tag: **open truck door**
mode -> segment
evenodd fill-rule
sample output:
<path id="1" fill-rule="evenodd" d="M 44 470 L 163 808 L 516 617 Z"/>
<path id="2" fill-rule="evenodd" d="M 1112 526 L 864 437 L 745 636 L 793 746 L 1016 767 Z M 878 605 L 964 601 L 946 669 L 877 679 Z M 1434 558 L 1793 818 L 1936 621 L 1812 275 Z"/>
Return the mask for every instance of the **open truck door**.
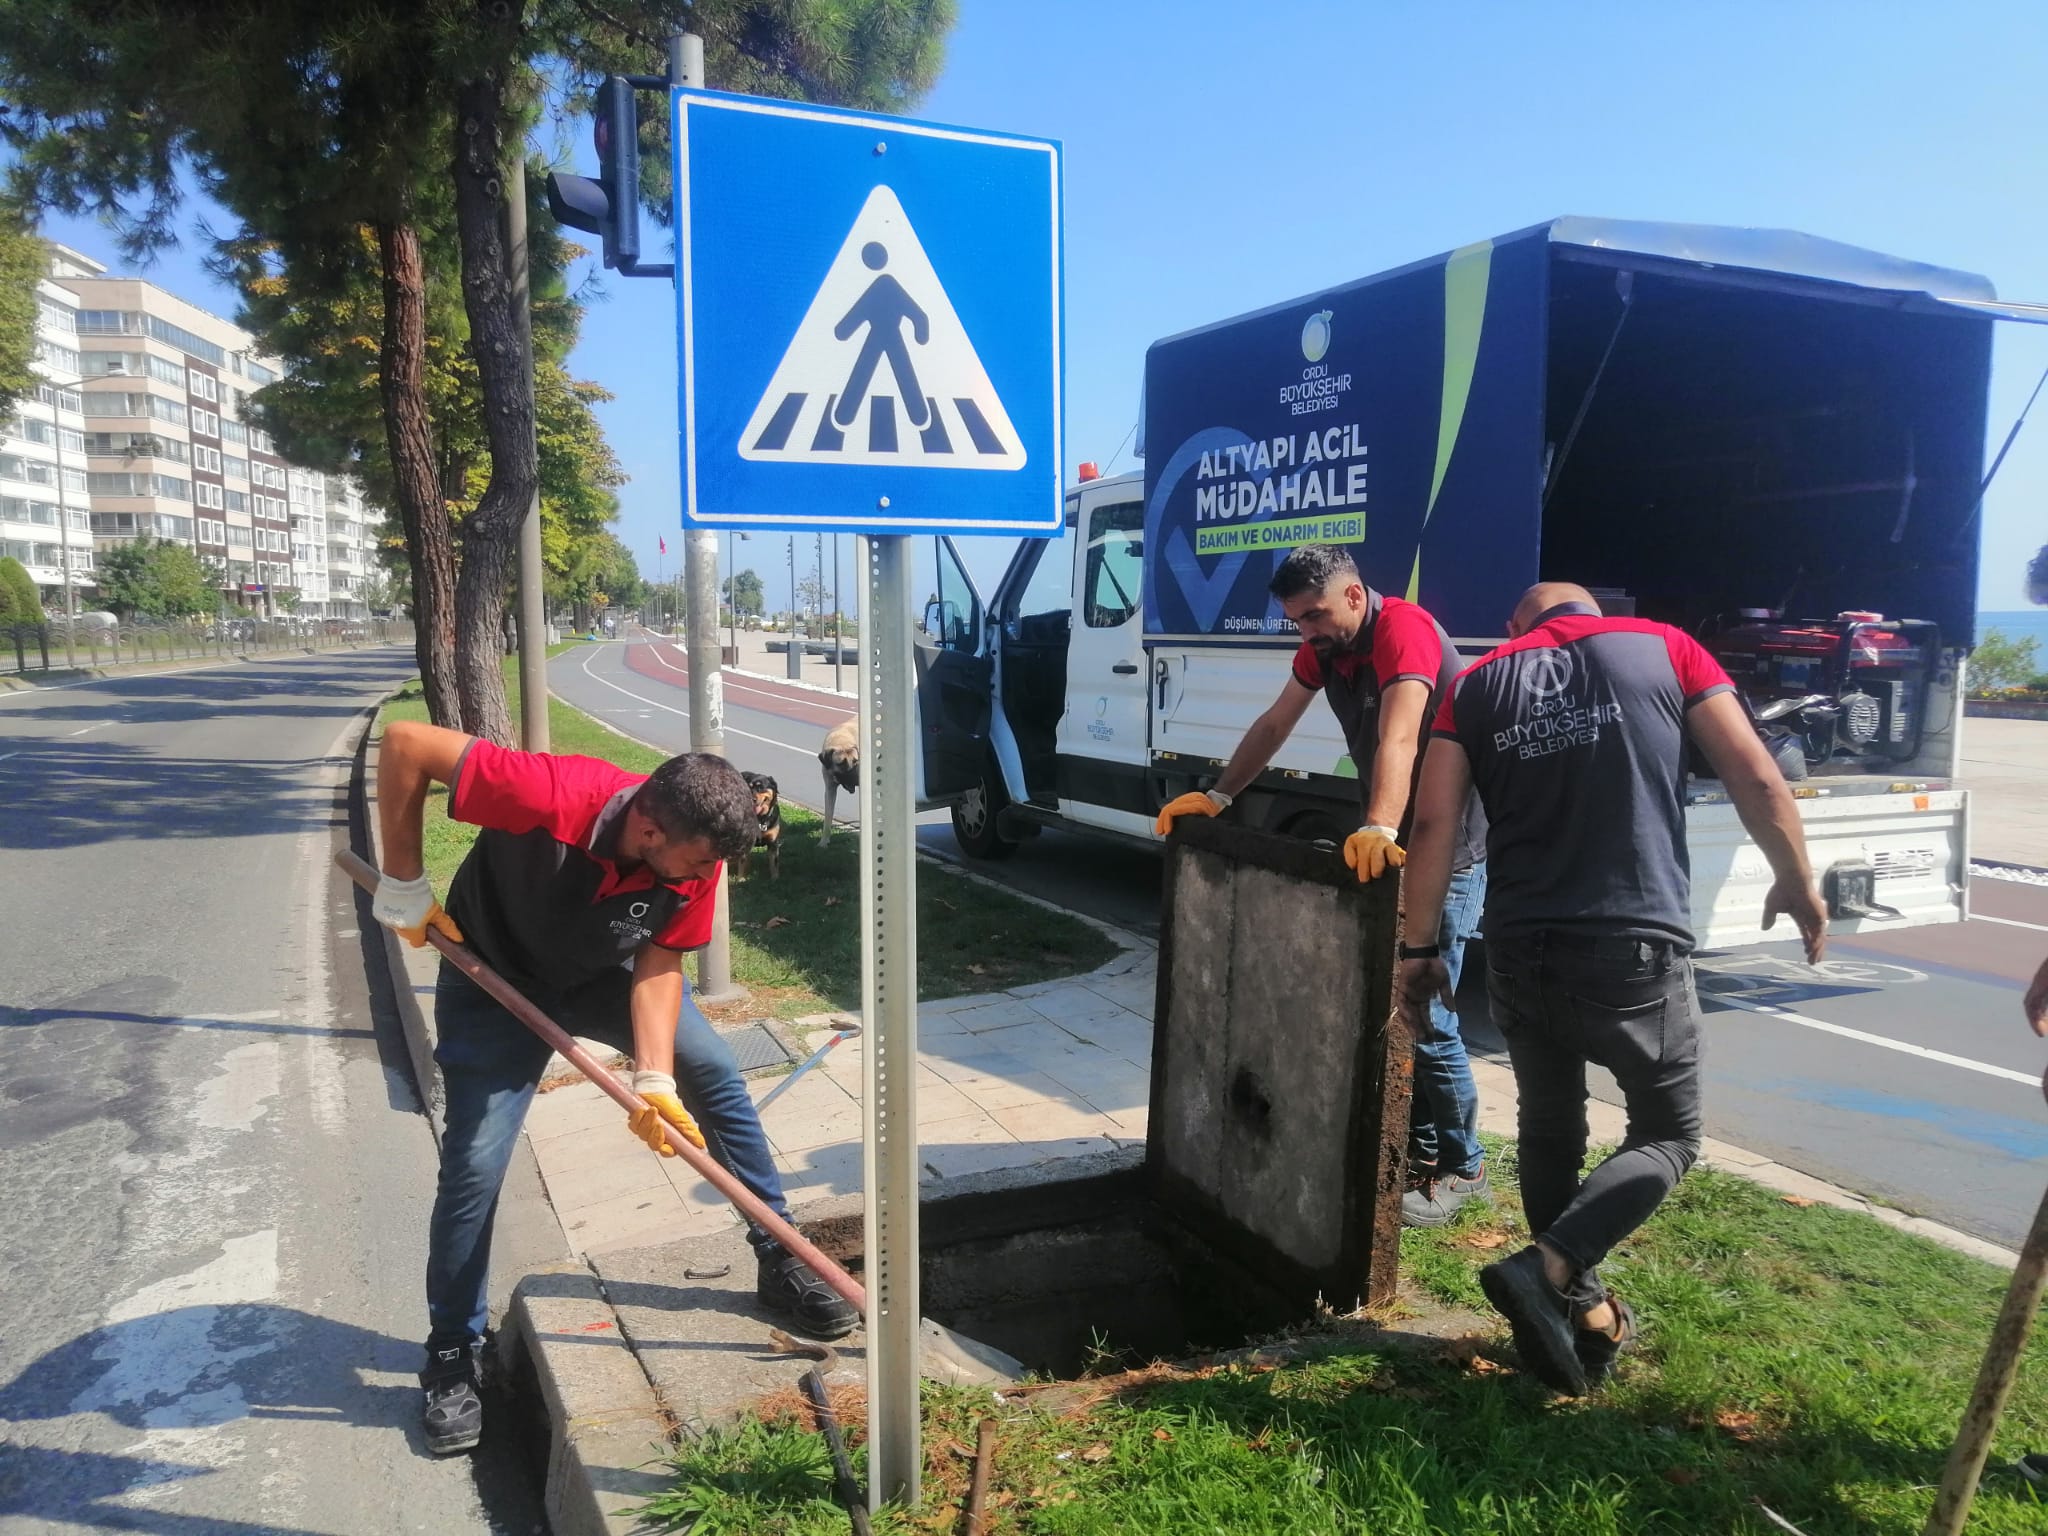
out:
<path id="1" fill-rule="evenodd" d="M 984 603 L 950 537 L 932 540 L 931 578 L 915 630 L 914 659 L 920 752 L 917 801 L 920 810 L 952 805 L 981 787 L 990 755 L 990 735 L 994 704 L 995 656 Z"/>

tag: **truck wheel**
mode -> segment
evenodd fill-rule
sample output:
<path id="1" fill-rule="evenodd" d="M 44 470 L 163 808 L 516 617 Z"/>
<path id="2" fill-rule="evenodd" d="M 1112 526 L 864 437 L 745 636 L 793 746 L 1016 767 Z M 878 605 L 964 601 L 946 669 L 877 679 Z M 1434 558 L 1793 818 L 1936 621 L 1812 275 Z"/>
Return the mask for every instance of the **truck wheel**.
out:
<path id="1" fill-rule="evenodd" d="M 1007 858 L 1016 850 L 1018 843 L 1002 836 L 998 830 L 998 817 L 1010 801 L 992 766 L 985 768 L 981 779 L 967 795 L 951 807 L 951 821 L 956 840 L 964 852 L 974 858 L 992 860 Z"/>

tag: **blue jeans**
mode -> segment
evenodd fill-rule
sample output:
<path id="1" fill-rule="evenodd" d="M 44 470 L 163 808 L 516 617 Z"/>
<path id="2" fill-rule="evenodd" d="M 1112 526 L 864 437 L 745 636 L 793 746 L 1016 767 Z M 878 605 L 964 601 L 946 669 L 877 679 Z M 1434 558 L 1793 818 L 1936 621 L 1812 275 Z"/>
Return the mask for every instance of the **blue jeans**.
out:
<path id="1" fill-rule="evenodd" d="M 1440 998 L 1430 998 L 1430 1017 L 1436 1038 L 1415 1041 L 1410 1146 L 1411 1167 L 1434 1168 L 1438 1177 L 1469 1177 L 1479 1172 L 1483 1153 L 1478 1139 L 1476 1086 L 1456 1014 L 1445 1008 Z M 1482 861 L 1450 877 L 1437 936 L 1453 990 L 1460 979 L 1466 941 L 1477 932 L 1487 887 L 1486 863 Z"/>
<path id="2" fill-rule="evenodd" d="M 486 1321 L 489 1254 L 498 1193 L 528 1107 L 551 1054 L 548 1047 L 461 972 L 443 962 L 436 984 L 437 1060 L 445 1086 L 446 1114 L 438 1188 L 430 1226 L 427 1286 L 431 1350 L 459 1347 L 482 1339 Z M 780 1215 L 788 1211 L 767 1139 L 730 1049 L 695 1006 L 686 980 L 676 1031 L 674 1072 L 680 1098 L 702 1128 L 711 1154 Z M 631 1053 L 630 972 L 620 967 L 560 999 L 536 1000 L 569 1033 Z M 621 1110 L 619 1158 L 649 1155 L 630 1136 Z M 767 1235 L 754 1229 L 749 1238 L 758 1245 Z"/>

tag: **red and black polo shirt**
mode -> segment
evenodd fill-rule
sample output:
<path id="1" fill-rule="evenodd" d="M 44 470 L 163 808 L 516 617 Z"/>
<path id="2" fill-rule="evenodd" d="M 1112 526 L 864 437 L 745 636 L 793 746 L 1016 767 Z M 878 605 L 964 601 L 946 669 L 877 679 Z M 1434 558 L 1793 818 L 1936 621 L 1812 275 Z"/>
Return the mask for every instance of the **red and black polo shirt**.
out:
<path id="1" fill-rule="evenodd" d="M 1367 588 L 1368 613 L 1352 646 L 1337 652 L 1327 666 L 1311 642 L 1303 641 L 1295 654 L 1291 675 L 1302 687 L 1323 693 L 1342 729 L 1358 778 L 1362 813 L 1369 810 L 1373 765 L 1378 743 L 1380 700 L 1384 690 L 1404 680 L 1420 681 L 1429 688 L 1415 768 L 1418 780 L 1431 717 L 1458 672 L 1462 658 L 1441 627 L 1420 605 Z M 1474 801 L 1454 857 L 1454 869 L 1465 869 L 1485 856 L 1485 822 Z M 1405 835 L 1413 813 L 1413 782 L 1399 830 Z"/>
<path id="2" fill-rule="evenodd" d="M 1488 820 L 1488 892 L 1483 928 L 1490 942 L 1548 930 L 1691 943 L 1689 867 L 1684 825 L 1685 713 L 1700 701 L 1733 688 L 1723 669 L 1698 643 L 1678 629 L 1651 621 L 1609 617 L 1572 603 L 1550 611 L 1526 634 L 1494 650 L 1460 674 L 1439 707 L 1432 734 L 1456 740 L 1465 749 Z"/>
<path id="3" fill-rule="evenodd" d="M 452 783 L 449 816 L 484 828 L 451 883 L 446 908 L 479 956 L 519 989 L 536 998 L 556 998 L 630 959 L 647 942 L 678 951 L 702 947 L 711 937 L 717 877 L 673 884 L 657 882 L 644 864 L 625 864 L 618 851 L 627 806 L 645 777 L 590 757 L 519 752 L 478 739 L 465 750 Z"/>

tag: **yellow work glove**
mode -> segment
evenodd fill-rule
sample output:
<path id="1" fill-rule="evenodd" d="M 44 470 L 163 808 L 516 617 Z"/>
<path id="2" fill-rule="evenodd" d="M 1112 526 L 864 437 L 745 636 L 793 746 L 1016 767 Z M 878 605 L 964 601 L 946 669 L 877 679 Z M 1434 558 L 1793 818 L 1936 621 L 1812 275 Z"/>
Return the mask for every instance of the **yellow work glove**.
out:
<path id="1" fill-rule="evenodd" d="M 698 1126 L 675 1094 L 675 1079 L 670 1074 L 636 1070 L 632 1080 L 633 1089 L 645 1102 L 646 1107 L 629 1113 L 629 1129 L 663 1157 L 676 1155 L 664 1132 L 664 1125 L 672 1125 L 693 1145 L 700 1149 L 705 1148 L 705 1140 Z"/>
<path id="2" fill-rule="evenodd" d="M 1183 816 L 1214 817 L 1233 803 L 1233 797 L 1217 789 L 1204 792 L 1190 792 L 1177 797 L 1162 809 L 1155 822 L 1155 832 L 1162 837 L 1169 835 L 1175 820 Z"/>
<path id="3" fill-rule="evenodd" d="M 1361 884 L 1382 876 L 1389 867 L 1399 868 L 1405 865 L 1406 853 L 1398 844 L 1398 830 L 1386 827 L 1367 826 L 1351 834 L 1344 843 L 1343 854 L 1346 865 L 1355 872 Z"/>
<path id="4" fill-rule="evenodd" d="M 462 942 L 463 934 L 434 898 L 430 883 L 425 875 L 411 880 L 399 880 L 381 873 L 373 898 L 372 913 L 377 922 L 394 930 L 413 947 L 425 946 L 428 927 L 433 928 L 454 942 Z"/>

